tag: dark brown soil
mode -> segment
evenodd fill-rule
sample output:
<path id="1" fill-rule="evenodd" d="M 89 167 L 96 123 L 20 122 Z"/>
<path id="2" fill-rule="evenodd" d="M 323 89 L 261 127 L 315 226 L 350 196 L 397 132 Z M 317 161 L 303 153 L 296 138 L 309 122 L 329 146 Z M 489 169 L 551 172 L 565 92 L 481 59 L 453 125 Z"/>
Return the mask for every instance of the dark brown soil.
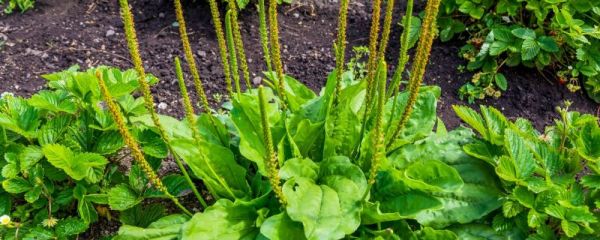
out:
<path id="1" fill-rule="evenodd" d="M 30 95 L 44 87 L 45 82 L 39 75 L 62 70 L 76 63 L 84 68 L 100 65 L 109 65 L 124 68 L 131 68 L 123 34 L 116 0 L 38 0 L 35 9 L 24 14 L 0 15 L 0 42 L 4 37 L 8 40 L 0 49 L 0 92 L 8 91 L 25 96 Z M 308 0 L 301 3 L 282 7 L 280 11 L 280 33 L 286 73 L 290 74 L 316 90 L 323 86 L 327 75 L 333 68 L 332 44 L 337 23 L 337 0 Z M 147 70 L 161 79 L 160 83 L 153 88 L 157 101 L 169 105 L 161 112 L 178 115 L 182 113 L 172 62 L 174 56 L 183 56 L 171 4 L 169 0 L 132 0 L 142 54 Z M 477 103 L 495 106 L 511 117 L 524 117 L 532 120 L 539 129 L 548 124 L 557 116 L 553 108 L 568 99 L 574 103 L 572 109 L 588 113 L 596 113 L 597 106 L 581 92 L 573 94 L 532 69 L 504 69 L 509 82 L 509 88 L 499 100 L 490 99 Z M 186 2 L 186 15 L 191 40 L 209 97 L 224 92 L 225 86 L 214 33 L 207 3 L 201 0 Z M 443 92 L 439 107 L 440 117 L 451 127 L 459 126 L 460 122 L 450 107 L 454 104 L 467 104 L 458 98 L 457 91 L 473 74 L 458 72 L 457 67 L 465 62 L 458 57 L 458 43 L 435 43 L 426 76 L 425 83 L 442 86 Z M 260 77 L 263 70 L 256 9 L 250 5 L 240 16 L 252 78 Z M 367 0 L 353 1 L 350 7 L 348 37 L 349 47 L 367 44 L 370 21 L 370 7 Z M 395 23 L 388 51 L 390 66 L 396 62 L 399 46 L 400 27 Z M 404 6 L 399 6 L 396 15 L 404 11 Z M 93 233 L 104 233 L 96 228 Z"/>

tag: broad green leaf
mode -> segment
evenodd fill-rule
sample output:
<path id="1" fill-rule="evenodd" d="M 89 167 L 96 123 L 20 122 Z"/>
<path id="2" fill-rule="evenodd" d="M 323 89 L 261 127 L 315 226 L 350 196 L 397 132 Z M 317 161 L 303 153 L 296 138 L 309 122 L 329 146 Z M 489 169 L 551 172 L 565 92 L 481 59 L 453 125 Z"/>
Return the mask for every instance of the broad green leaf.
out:
<path id="1" fill-rule="evenodd" d="M 235 159 L 233 152 L 229 149 L 222 146 L 209 143 L 202 141 L 194 144 L 194 141 L 185 139 L 178 139 L 171 142 L 175 152 L 189 165 L 192 171 L 221 196 L 232 198 L 241 198 L 245 196 L 249 193 L 249 186 L 245 178 L 246 174 L 246 169 L 238 164 Z"/>
<path id="2" fill-rule="evenodd" d="M 120 211 L 128 209 L 140 203 L 143 199 L 135 192 L 125 184 L 120 184 L 115 187 L 111 188 L 108 194 L 108 202 L 111 209 Z"/>
<path id="3" fill-rule="evenodd" d="M 581 184 L 586 187 L 594 189 L 600 189 L 600 175 L 587 175 L 589 176 L 584 176 L 581 180 Z"/>
<path id="4" fill-rule="evenodd" d="M 143 207 L 143 204 L 139 204 L 134 207 L 127 210 L 123 211 L 119 214 L 119 219 L 122 224 L 139 227 L 148 227 L 151 223 L 156 221 L 165 215 L 166 210 L 164 205 L 158 203 L 154 203 Z"/>
<path id="5" fill-rule="evenodd" d="M 406 168 L 405 175 L 408 181 L 407 182 L 411 188 L 424 190 L 443 191 L 451 192 L 456 191 L 461 188 L 464 184 L 457 170 L 440 161 L 434 160 L 423 160 L 414 162 Z"/>
<path id="6" fill-rule="evenodd" d="M 364 225 L 368 225 L 385 222 L 397 221 L 405 218 L 399 214 L 401 213 L 396 212 L 388 213 L 384 213 L 381 211 L 379 202 L 376 203 L 366 202 L 361 216 L 362 224 Z"/>
<path id="7" fill-rule="evenodd" d="M 256 227 L 255 222 L 258 216 L 257 211 L 251 207 L 246 206 L 239 204 L 235 204 L 230 201 L 225 199 L 221 199 L 201 213 L 196 214 L 187 222 L 181 227 L 181 240 L 194 240 L 209 239 L 214 240 L 221 239 L 225 240 L 248 239 L 254 239 L 260 230 Z"/>
<path id="8" fill-rule="evenodd" d="M 269 217 L 261 226 L 260 230 L 261 234 L 271 240 L 302 240 L 306 239 L 302 225 L 302 224 L 292 221 L 286 213 L 282 213 Z"/>
<path id="9" fill-rule="evenodd" d="M 98 214 L 92 202 L 87 199 L 86 200 L 85 194 L 78 202 L 78 204 L 77 209 L 80 217 L 88 224 L 97 221 L 98 217 Z"/>
<path id="10" fill-rule="evenodd" d="M 284 185 L 282 189 L 287 200 L 286 210 L 290 218 L 295 221 L 301 222 L 304 227 L 304 233 L 307 239 L 339 239 L 354 232 L 360 226 L 360 208 L 353 211 L 344 208 L 341 201 L 343 200 L 334 189 L 326 185 L 318 185 L 306 178 L 297 178 L 288 180 Z"/>
<path id="11" fill-rule="evenodd" d="M 311 179 L 316 181 L 318 177 L 319 173 L 319 166 L 309 159 L 295 158 L 287 160 L 279 171 L 280 177 L 285 180 L 292 178 L 304 177 L 305 178 Z"/>
<path id="12" fill-rule="evenodd" d="M 424 240 L 458 240 L 458 238 L 456 234 L 451 231 L 447 230 L 437 230 L 429 227 L 425 227 L 425 228 L 417 232 L 416 237 L 417 235 L 417 239 Z"/>
<path id="13" fill-rule="evenodd" d="M 367 182 L 365 177 L 359 167 L 351 163 L 350 159 L 346 157 L 334 157 L 325 160 L 321 163 L 319 171 L 319 178 L 317 182 L 312 179 L 301 177 L 293 178 L 287 181 L 284 185 L 283 191 L 288 203 L 286 207 L 287 213 L 292 220 L 301 222 L 304 227 L 304 232 L 307 239 L 338 239 L 347 234 L 353 233 L 360 225 L 360 217 L 362 209 L 362 200 L 367 190 Z"/>
<path id="14" fill-rule="evenodd" d="M 404 181 L 403 172 L 395 169 L 391 169 L 380 172 L 373 187 L 373 200 L 381 203 L 381 211 L 384 213 L 397 213 L 406 218 L 415 216 L 419 213 L 429 209 L 438 210 L 442 207 L 440 200 L 429 194 L 423 192 L 410 189 Z"/>
<path id="15" fill-rule="evenodd" d="M 494 229 L 486 225 L 480 224 L 467 224 L 465 225 L 452 226 L 449 230 L 453 231 L 458 237 L 458 239 L 465 240 L 502 240 L 506 238 L 495 231 Z"/>
<path id="16" fill-rule="evenodd" d="M 170 215 L 162 218 L 150 224 L 148 228 L 143 228 L 127 225 L 121 226 L 119 230 L 118 235 L 113 238 L 115 240 L 170 240 L 177 239 L 180 234 L 181 228 L 183 224 L 187 222 L 189 218 L 184 215 L 179 214 L 177 215 Z"/>

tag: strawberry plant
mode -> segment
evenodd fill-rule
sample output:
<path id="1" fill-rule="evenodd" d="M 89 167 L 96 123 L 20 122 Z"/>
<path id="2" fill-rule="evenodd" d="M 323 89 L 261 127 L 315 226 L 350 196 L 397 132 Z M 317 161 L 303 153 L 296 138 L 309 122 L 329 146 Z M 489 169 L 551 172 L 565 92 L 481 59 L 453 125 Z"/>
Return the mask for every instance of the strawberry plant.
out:
<path id="1" fill-rule="evenodd" d="M 472 102 L 487 96 L 498 97 L 508 88 L 508 81 L 500 71 L 503 66 L 511 67 L 521 65 L 541 70 L 551 68 L 556 74 L 555 78 L 573 92 L 584 88 L 593 100 L 600 102 L 600 82 L 599 77 L 600 65 L 597 60 L 600 56 L 597 45 L 600 40 L 598 25 L 600 18 L 600 6 L 597 1 L 579 0 L 552 1 L 494 0 L 475 1 L 467 0 L 445 0 L 442 8 L 444 13 L 439 20 L 440 36 L 442 41 L 447 41 L 464 32 L 468 39 L 467 44 L 461 50 L 460 55 L 469 61 L 467 69 L 476 72 L 471 82 L 464 85 L 459 91 L 460 96 Z"/>
<path id="2" fill-rule="evenodd" d="M 477 139 L 463 147 L 468 155 L 485 161 L 494 168 L 502 183 L 502 191 L 505 193 L 501 211 L 494 215 L 490 225 L 498 232 L 508 234 L 516 238 L 554 239 L 556 235 L 572 238 L 577 237 L 584 238 L 598 232 L 598 212 L 599 187 L 600 131 L 598 119 L 591 115 L 569 112 L 568 105 L 564 108 L 558 108 L 560 119 L 555 120 L 555 125 L 547 127 L 543 132 L 536 131 L 530 122 L 524 119 L 510 121 L 496 109 L 489 107 L 481 107 L 481 115 L 468 107 L 456 106 L 455 110 L 458 116 L 479 133 Z M 584 167 L 590 170 L 581 174 Z"/>
<path id="3" fill-rule="evenodd" d="M 83 232 L 100 217 L 111 218 L 109 210 L 125 210 L 135 206 L 144 198 L 164 196 L 152 188 L 147 187 L 148 180 L 141 174 L 137 165 L 132 165 L 128 178 L 119 170 L 120 165 L 108 161 L 119 155 L 124 146 L 124 142 L 107 110 L 101 105 L 100 90 L 94 72 L 99 71 L 107 80 L 111 93 L 117 96 L 125 115 L 130 119 L 142 118 L 147 115 L 142 99 L 133 97 L 132 93 L 138 89 L 138 76 L 134 70 L 122 71 L 114 68 L 102 67 L 79 73 L 77 66 L 62 72 L 45 75 L 50 89 L 41 91 L 27 99 L 6 94 L 0 99 L 1 159 L 0 163 L 2 187 L 0 201 L 0 214 L 10 214 L 12 225 L 7 229 L 0 229 L 0 236 L 4 239 L 20 239 L 34 236 L 38 239 L 66 238 Z M 150 129 L 137 127 L 132 120 L 128 125 L 136 130 L 137 137 L 156 168 L 167 155 L 166 148 L 159 136 Z M 183 190 L 180 175 L 165 176 L 165 182 L 175 192 Z M 134 201 L 127 202 L 114 196 L 128 197 L 131 192 L 136 193 Z M 150 75 L 146 80 L 153 84 L 158 80 Z"/>
<path id="4" fill-rule="evenodd" d="M 35 0 L 7 0 L 6 6 L 4 8 L 4 12 L 8 14 L 12 13 L 13 11 L 17 9 L 23 12 L 33 8 L 35 3 Z M 4 4 L 5 0 L 0 0 L 0 4 Z"/>

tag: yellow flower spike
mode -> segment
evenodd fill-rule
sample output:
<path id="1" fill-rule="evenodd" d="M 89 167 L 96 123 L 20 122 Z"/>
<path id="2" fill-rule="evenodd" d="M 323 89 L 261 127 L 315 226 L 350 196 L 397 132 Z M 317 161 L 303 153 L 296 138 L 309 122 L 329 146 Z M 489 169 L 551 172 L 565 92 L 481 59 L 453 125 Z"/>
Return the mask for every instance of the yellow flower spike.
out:
<path id="1" fill-rule="evenodd" d="M 394 4 L 395 4 L 395 0 L 387 0 L 385 16 L 384 18 L 383 31 L 381 35 L 381 41 L 379 47 L 378 52 L 376 56 L 378 59 L 378 61 L 385 61 L 385 51 L 387 47 L 389 39 L 393 14 Z"/>
<path id="2" fill-rule="evenodd" d="M 237 59 L 237 53 L 234 38 L 231 15 L 232 15 L 232 10 L 227 10 L 225 17 L 225 28 L 226 40 L 229 53 L 229 57 L 232 75 L 234 80 L 236 92 L 237 94 L 241 94 L 240 79 L 238 68 Z"/>
<path id="3" fill-rule="evenodd" d="M 231 12 L 231 22 L 233 34 L 233 38 L 238 55 L 239 53 L 240 64 L 246 85 L 246 89 L 250 89 L 251 87 L 249 70 L 246 56 L 243 42 L 239 24 L 238 17 L 238 11 L 236 6 L 236 2 L 232 0 L 233 1 L 229 1 L 229 8 Z"/>
<path id="4" fill-rule="evenodd" d="M 385 156 L 386 153 L 385 148 L 385 137 L 383 129 L 384 122 L 383 122 L 385 102 L 386 98 L 386 80 L 387 72 L 385 61 L 380 61 L 378 75 L 378 82 L 377 101 L 376 118 L 373 137 L 374 137 L 373 141 L 374 151 L 372 159 L 368 183 L 371 185 L 375 183 L 375 180 L 382 160 Z"/>
<path id="5" fill-rule="evenodd" d="M 216 0 L 208 0 L 213 21 L 216 35 L 217 35 L 217 40 L 224 73 L 226 82 L 227 93 L 231 96 L 233 96 L 233 92 L 230 69 L 229 60 L 228 60 L 226 43 L 222 23 L 220 17 L 218 6 Z"/>
<path id="6" fill-rule="evenodd" d="M 401 38 L 401 45 L 399 58 L 390 87 L 387 94 L 387 98 L 397 95 L 401 79 L 409 58 L 408 54 L 410 30 L 410 27 L 412 23 L 412 16 L 414 4 L 414 0 L 408 0 L 407 6 L 406 8 L 405 19 L 403 23 L 404 29 Z"/>
<path id="7" fill-rule="evenodd" d="M 286 200 L 280 185 L 279 168 L 279 162 L 275 152 L 274 147 L 273 141 L 267 115 L 267 101 L 265 97 L 264 91 L 264 87 L 261 85 L 258 90 L 259 102 L 263 132 L 263 138 L 266 145 L 267 154 L 265 159 L 266 165 L 268 169 L 269 180 L 274 192 L 279 200 L 281 204 L 286 205 Z"/>
<path id="8" fill-rule="evenodd" d="M 279 97 L 281 98 L 282 106 L 283 111 L 285 112 L 287 108 L 287 96 L 284 85 L 284 75 L 282 63 L 281 58 L 280 46 L 279 41 L 278 22 L 277 17 L 277 0 L 269 0 L 269 14 L 270 36 L 271 54 L 276 73 L 276 77 L 278 80 L 278 86 Z"/>
<path id="9" fill-rule="evenodd" d="M 138 81 L 143 95 L 145 107 L 150 114 L 151 119 L 153 123 L 158 130 L 159 134 L 164 142 L 166 143 L 168 149 L 172 154 L 175 161 L 187 182 L 190 187 L 198 199 L 198 200 L 202 202 L 202 197 L 190 177 L 186 169 L 178 155 L 175 152 L 172 147 L 168 136 L 164 128 L 160 122 L 158 115 L 154 108 L 154 102 L 148 82 L 146 80 L 146 75 L 141 56 L 139 52 L 139 44 L 137 38 L 132 12 L 127 0 L 119 0 L 121 14 L 128 46 L 133 63 L 137 73 L 138 73 Z"/>
<path id="10" fill-rule="evenodd" d="M 179 24 L 179 28 L 180 36 L 185 54 L 185 58 L 188 63 L 190 71 L 194 82 L 196 93 L 200 98 L 203 107 L 206 112 L 211 112 L 211 109 L 209 105 L 207 96 L 206 96 L 202 81 L 200 77 L 190 44 L 186 28 L 186 22 L 184 17 L 183 12 L 182 6 L 180 0 L 174 0 L 175 9 L 177 21 Z"/>
<path id="11" fill-rule="evenodd" d="M 372 7 L 372 22 L 370 31 L 369 44 L 369 57 L 367 63 L 367 87 L 366 89 L 367 93 L 365 99 L 365 105 L 366 107 L 364 116 L 365 122 L 367 117 L 369 116 L 371 102 L 373 97 L 371 93 L 374 87 L 374 80 L 377 69 L 377 46 L 380 27 L 381 0 L 373 0 Z"/>
<path id="12" fill-rule="evenodd" d="M 424 75 L 429 58 L 433 42 L 435 38 L 435 32 L 437 16 L 441 0 L 429 0 L 426 7 L 424 21 L 423 19 L 422 30 L 416 52 L 415 58 L 411 72 L 411 76 L 409 82 L 409 97 L 405 108 L 397 127 L 389 140 L 388 147 L 390 147 L 395 141 L 399 134 L 404 128 L 407 123 L 414 108 L 418 96 L 419 90 L 423 80 Z"/>
<path id="13" fill-rule="evenodd" d="M 260 0 L 257 2 L 259 2 L 257 6 L 259 14 L 259 30 L 261 43 L 263 50 L 263 57 L 267 67 L 267 69 L 270 73 L 272 71 L 271 60 L 269 49 L 269 36 L 267 31 L 266 16 L 266 12 L 264 0 Z"/>
<path id="14" fill-rule="evenodd" d="M 184 106 L 188 123 L 194 135 L 197 135 L 196 121 L 193 108 L 185 83 L 183 76 L 183 72 L 181 66 L 179 58 L 175 57 L 175 64 L 176 74 L 182 96 Z M 194 186 L 192 190 L 203 207 L 207 209 L 208 205 Z M 187 171 L 184 166 L 180 167 L 185 171 L 185 175 L 188 175 Z M 189 179 L 188 185 L 189 184 L 193 185 L 193 182 L 191 182 L 191 178 L 186 178 L 186 180 Z M 211 194 L 215 194 L 211 192 Z"/>
<path id="15" fill-rule="evenodd" d="M 338 23 L 338 33 L 336 45 L 336 68 L 337 70 L 336 75 L 336 79 L 335 98 L 338 99 L 341 89 L 341 83 L 344 70 L 345 55 L 346 41 L 347 19 L 347 14 L 348 10 L 349 0 L 341 0 L 340 5 Z"/>
<path id="16" fill-rule="evenodd" d="M 179 208 L 186 214 L 192 216 L 191 212 L 181 205 L 177 198 L 168 192 L 168 190 L 154 171 L 151 166 L 146 160 L 139 146 L 127 128 L 122 114 L 117 105 L 113 100 L 104 80 L 101 72 L 97 71 L 96 73 L 102 97 L 106 104 L 108 109 L 116 124 L 120 133 L 123 137 L 124 141 L 131 151 L 134 158 L 146 175 L 152 185 L 164 194 Z"/>

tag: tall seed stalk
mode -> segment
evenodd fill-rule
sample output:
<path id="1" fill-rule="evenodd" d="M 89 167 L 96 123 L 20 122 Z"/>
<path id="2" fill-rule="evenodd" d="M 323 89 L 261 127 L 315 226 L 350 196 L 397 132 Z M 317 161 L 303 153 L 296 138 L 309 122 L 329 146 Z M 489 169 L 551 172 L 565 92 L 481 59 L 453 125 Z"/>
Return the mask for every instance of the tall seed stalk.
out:
<path id="1" fill-rule="evenodd" d="M 174 0 L 175 9 L 177 22 L 179 23 L 179 29 L 180 37 L 184 51 L 186 61 L 188 62 L 189 69 L 193 79 L 196 92 L 201 101 L 202 106 L 206 112 L 211 112 L 211 109 L 209 105 L 207 96 L 204 89 L 202 81 L 200 78 L 200 76 L 193 53 L 189 40 L 186 28 L 186 22 L 183 13 L 182 5 L 180 0 Z"/>
<path id="2" fill-rule="evenodd" d="M 405 127 L 411 115 L 418 96 L 419 90 L 423 80 L 426 67 L 428 63 L 433 42 L 435 38 L 435 26 L 441 0 L 429 0 L 425 11 L 425 15 L 422 26 L 422 32 L 420 36 L 419 43 L 416 52 L 409 82 L 409 96 L 408 101 L 397 127 L 391 136 L 391 137 L 387 146 L 390 147 L 395 141 L 399 134 Z"/>
<path id="3" fill-rule="evenodd" d="M 287 96 L 284 85 L 284 75 L 282 63 L 281 58 L 280 46 L 279 41 L 278 22 L 277 15 L 277 0 L 269 0 L 269 14 L 270 36 L 271 55 L 273 58 L 273 64 L 275 68 L 278 85 L 277 84 L 279 95 L 282 101 L 282 106 L 284 113 L 287 109 Z"/>
<path id="4" fill-rule="evenodd" d="M 399 90 L 399 86 L 402 78 L 403 73 L 407 64 L 409 57 L 408 53 L 409 45 L 409 38 L 411 30 L 412 19 L 414 0 L 408 0 L 407 5 L 406 12 L 404 17 L 403 26 L 404 27 L 403 32 L 401 36 L 401 45 L 398 62 L 387 94 L 387 98 L 390 98 L 392 96 L 396 96 Z"/>
<path id="5" fill-rule="evenodd" d="M 139 146 L 127 128 L 124 118 L 116 103 L 113 100 L 104 80 L 101 72 L 97 70 L 96 75 L 104 102 L 105 101 L 106 105 L 116 124 L 120 133 L 123 137 L 126 144 L 132 152 L 133 157 L 140 166 L 148 178 L 152 185 L 166 196 L 179 208 L 186 214 L 190 216 L 192 215 L 190 211 L 185 208 L 178 200 L 177 198 L 170 193 L 161 180 L 154 171 L 151 166 L 146 160 Z"/>
<path id="6" fill-rule="evenodd" d="M 173 149 L 168 136 L 164 128 L 160 122 L 157 114 L 154 108 L 154 101 L 150 91 L 150 87 L 146 79 L 146 75 L 141 56 L 139 52 L 139 44 L 137 38 L 133 16 L 129 5 L 128 0 L 119 0 L 124 29 L 130 54 L 135 68 L 138 75 L 138 82 L 142 91 L 145 106 L 148 111 L 155 126 L 157 128 L 162 139 L 166 144 L 180 170 L 184 176 L 188 184 L 195 194 L 199 201 L 201 201 L 202 197 L 190 177 L 180 158 Z"/>
<path id="7" fill-rule="evenodd" d="M 335 94 L 337 100 L 341 90 L 341 84 L 342 78 L 344 71 L 345 55 L 346 41 L 347 19 L 349 0 L 341 0 L 340 5 L 338 23 L 338 32 L 337 41 L 335 45 L 336 55 L 336 83 Z"/>
<path id="8" fill-rule="evenodd" d="M 375 183 L 376 177 L 382 160 L 385 156 L 386 153 L 385 148 L 385 135 L 383 130 L 384 120 L 383 122 L 384 115 L 384 111 L 386 96 L 387 68 L 385 62 L 386 61 L 380 61 L 379 64 L 377 76 L 378 81 L 377 84 L 378 88 L 377 93 L 377 105 L 374 131 L 373 136 L 373 149 L 374 153 L 371 161 L 371 165 L 368 183 L 371 185 Z"/>
<path id="9" fill-rule="evenodd" d="M 237 58 L 237 53 L 234 38 L 231 15 L 233 10 L 227 10 L 225 17 L 225 30 L 227 46 L 229 51 L 229 56 L 231 71 L 235 85 L 236 92 L 238 95 L 241 94 L 240 79 Z"/>
<path id="10" fill-rule="evenodd" d="M 263 57 L 267 67 L 267 71 L 271 72 L 273 71 L 271 63 L 271 59 L 269 49 L 269 37 L 267 29 L 266 11 L 265 6 L 264 0 L 259 0 L 257 5 L 259 16 L 259 30 L 261 43 L 263 51 Z"/>
<path id="11" fill-rule="evenodd" d="M 194 86 L 196 93 L 200 99 L 203 108 L 206 113 L 210 114 L 212 111 L 208 101 L 208 98 L 205 91 L 204 86 L 199 73 L 190 43 L 187 32 L 186 23 L 183 13 L 182 5 L 180 0 L 174 0 L 176 16 L 179 26 L 180 37 L 184 51 L 185 57 L 189 67 L 190 72 L 192 76 L 194 82 Z M 216 120 L 211 114 L 209 118 L 213 129 L 217 130 Z M 223 144 L 227 144 L 228 140 L 224 139 L 220 139 Z"/>
<path id="12" fill-rule="evenodd" d="M 251 88 L 250 77 L 248 65 L 244 47 L 238 19 L 238 11 L 235 0 L 230 0 L 228 6 L 229 4 L 229 11 L 231 11 L 231 23 L 233 34 L 233 38 L 237 52 L 239 56 L 240 61 L 240 65 L 244 78 L 247 90 Z"/>
<path id="13" fill-rule="evenodd" d="M 393 15 L 393 10 L 395 2 L 395 0 L 387 0 L 385 16 L 384 17 L 383 31 L 381 35 L 381 39 L 380 43 L 376 57 L 378 58 L 378 66 L 380 61 L 385 61 L 385 52 L 387 48 L 388 43 L 391 30 L 392 21 Z"/>
<path id="14" fill-rule="evenodd" d="M 265 162 L 268 169 L 268 174 L 269 180 L 275 194 L 279 200 L 282 205 L 286 205 L 286 200 L 280 185 L 279 168 L 279 162 L 274 149 L 274 145 L 271 133 L 270 126 L 268 119 L 267 110 L 267 101 L 265 97 L 264 91 L 264 87 L 261 85 L 258 90 L 260 112 L 261 114 L 261 121 L 263 132 L 263 139 L 265 143 L 267 153 L 265 158 Z"/>
<path id="15" fill-rule="evenodd" d="M 381 4 L 381 0 L 373 0 L 372 7 L 372 20 L 369 38 L 369 57 L 367 63 L 367 86 L 366 90 L 367 94 L 365 98 L 365 106 L 366 106 L 364 115 L 365 123 L 362 125 L 365 125 L 367 121 L 366 120 L 370 114 L 370 107 L 372 99 L 372 93 L 374 86 L 374 81 L 375 75 L 377 71 L 377 46 L 380 29 L 380 20 Z"/>
<path id="16" fill-rule="evenodd" d="M 232 86 L 230 68 L 229 61 L 227 56 L 228 52 L 227 50 L 225 37 L 218 7 L 216 0 L 208 0 L 213 21 L 219 49 L 222 64 L 226 82 L 226 86 L 229 96 L 233 96 L 233 90 Z"/>
<path id="17" fill-rule="evenodd" d="M 176 56 L 175 61 L 175 66 L 177 78 L 182 96 L 185 111 L 186 115 L 186 119 L 192 131 L 192 135 L 195 142 L 199 147 L 201 142 L 200 134 L 195 126 L 196 126 L 196 119 L 189 95 L 187 89 L 183 75 L 183 73 L 179 59 Z M 200 150 L 200 158 L 204 160 L 205 165 L 214 177 L 231 196 L 232 199 L 236 197 L 230 187 L 225 180 L 223 180 L 221 176 L 218 175 L 211 164 L 207 160 L 206 156 Z M 207 187 L 211 193 L 213 197 L 217 198 L 219 197 L 217 193 L 207 185 Z"/>

